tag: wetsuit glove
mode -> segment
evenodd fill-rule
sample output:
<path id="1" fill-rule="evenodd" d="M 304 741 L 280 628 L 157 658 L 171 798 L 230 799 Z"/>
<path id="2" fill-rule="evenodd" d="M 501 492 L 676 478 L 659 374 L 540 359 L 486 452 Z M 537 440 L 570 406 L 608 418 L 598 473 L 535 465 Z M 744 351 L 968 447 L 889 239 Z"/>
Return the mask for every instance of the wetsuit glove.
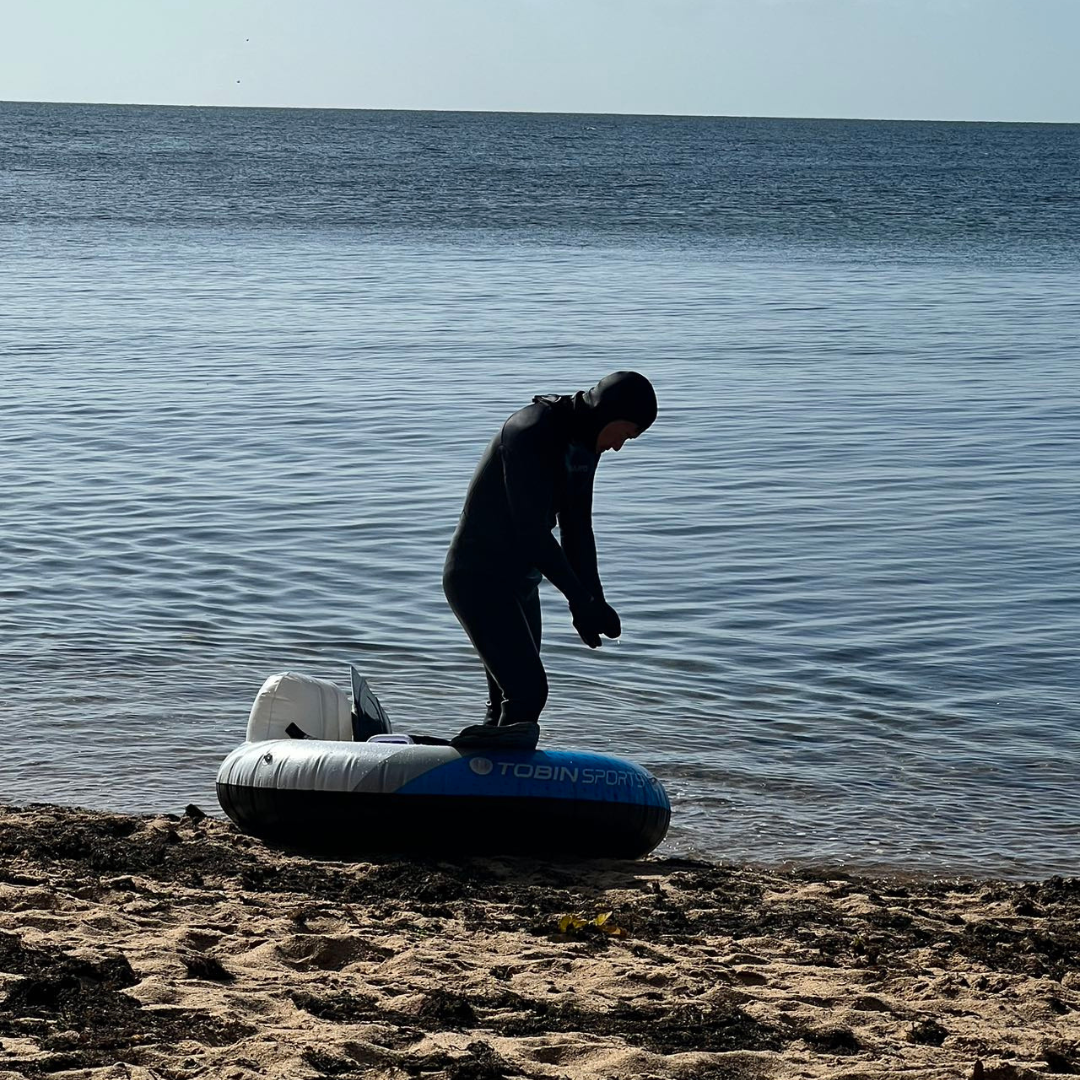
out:
<path id="1" fill-rule="evenodd" d="M 590 599 L 587 603 L 572 609 L 573 624 L 583 642 L 591 648 L 601 647 L 601 634 L 612 638 L 618 637 L 621 632 L 621 625 L 618 615 L 612 607 L 602 600 Z"/>
<path id="2" fill-rule="evenodd" d="M 621 634 L 621 620 L 616 610 L 604 601 L 599 601 L 603 613 L 604 625 L 601 632 L 606 636 L 613 639 L 618 638 Z"/>

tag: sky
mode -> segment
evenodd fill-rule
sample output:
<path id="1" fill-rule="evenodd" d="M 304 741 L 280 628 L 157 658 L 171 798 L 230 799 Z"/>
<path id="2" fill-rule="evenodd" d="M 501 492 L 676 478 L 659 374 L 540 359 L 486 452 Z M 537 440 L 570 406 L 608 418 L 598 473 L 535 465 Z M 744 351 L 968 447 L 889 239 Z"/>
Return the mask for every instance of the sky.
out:
<path id="1" fill-rule="evenodd" d="M 216 105 L 1080 122 L 1080 0 L 0 0 L 0 100 Z"/>

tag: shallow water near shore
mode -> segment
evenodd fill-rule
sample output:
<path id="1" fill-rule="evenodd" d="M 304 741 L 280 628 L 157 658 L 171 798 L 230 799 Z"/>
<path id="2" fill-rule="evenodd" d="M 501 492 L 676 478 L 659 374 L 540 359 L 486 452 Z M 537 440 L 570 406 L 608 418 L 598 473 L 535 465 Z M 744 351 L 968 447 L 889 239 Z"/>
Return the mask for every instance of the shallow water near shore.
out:
<path id="1" fill-rule="evenodd" d="M 601 463 L 595 521 L 605 585 L 626 626 L 623 640 L 590 654 L 576 639 L 558 594 L 545 593 L 545 651 L 553 692 L 543 721 L 546 745 L 604 750 L 644 763 L 666 783 L 676 810 L 665 853 L 775 864 L 787 861 L 1022 877 L 1075 872 L 1080 853 L 1078 632 L 1080 381 L 1077 377 L 1080 129 L 1015 126 L 852 124 L 599 118 L 591 138 L 581 119 L 0 105 L 0 219 L 6 302 L 0 323 L 0 721 L 10 737 L 0 769 L 0 797 L 134 811 L 213 808 L 216 765 L 242 739 L 249 703 L 267 674 L 290 668 L 347 682 L 350 661 L 370 678 L 398 729 L 445 735 L 478 718 L 483 677 L 440 592 L 441 561 L 476 457 L 506 415 L 536 393 L 575 390 L 618 368 L 639 368 L 656 382 L 662 411 L 654 430 Z"/>

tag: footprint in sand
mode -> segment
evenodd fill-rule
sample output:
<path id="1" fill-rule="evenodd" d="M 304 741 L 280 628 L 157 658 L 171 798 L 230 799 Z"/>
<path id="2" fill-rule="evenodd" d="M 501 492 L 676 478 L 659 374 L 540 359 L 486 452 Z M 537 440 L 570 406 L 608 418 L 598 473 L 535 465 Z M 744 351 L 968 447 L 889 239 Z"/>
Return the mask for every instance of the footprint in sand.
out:
<path id="1" fill-rule="evenodd" d="M 278 956 L 291 966 L 300 969 L 314 968 L 322 970 L 340 970 L 353 963 L 360 962 L 381 962 L 392 954 L 387 950 L 374 946 L 355 936 L 336 937 L 320 935 L 294 935 L 274 946 Z"/>
<path id="2" fill-rule="evenodd" d="M 769 980 L 767 976 L 761 972 L 748 967 L 742 967 L 734 969 L 733 976 L 735 981 L 745 986 L 763 986 L 768 984 Z"/>

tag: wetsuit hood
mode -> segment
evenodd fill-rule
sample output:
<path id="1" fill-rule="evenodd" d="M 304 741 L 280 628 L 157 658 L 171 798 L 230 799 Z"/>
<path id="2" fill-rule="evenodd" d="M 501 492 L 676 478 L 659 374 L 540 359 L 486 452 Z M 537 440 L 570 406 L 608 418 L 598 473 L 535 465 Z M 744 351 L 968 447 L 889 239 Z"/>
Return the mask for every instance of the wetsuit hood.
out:
<path id="1" fill-rule="evenodd" d="M 636 372 L 620 371 L 607 376 L 589 390 L 561 396 L 556 395 L 536 397 L 533 401 L 557 410 L 565 416 L 573 440 L 594 449 L 599 434 L 608 423 L 619 420 L 633 422 L 642 433 L 654 422 L 657 414 L 657 402 L 654 389 L 646 377 Z"/>

